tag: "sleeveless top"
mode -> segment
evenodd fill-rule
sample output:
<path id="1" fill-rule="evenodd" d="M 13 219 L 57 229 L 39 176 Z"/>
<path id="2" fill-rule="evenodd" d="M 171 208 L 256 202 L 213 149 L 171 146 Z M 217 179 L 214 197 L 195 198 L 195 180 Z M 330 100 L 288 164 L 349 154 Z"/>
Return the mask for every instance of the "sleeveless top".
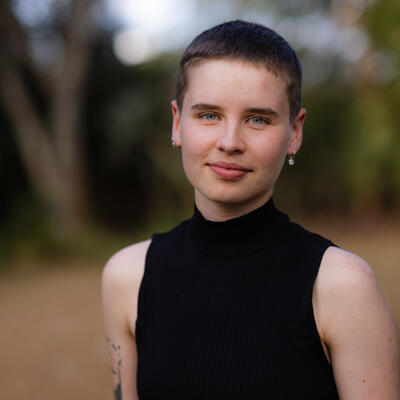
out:
<path id="1" fill-rule="evenodd" d="M 207 221 L 196 208 L 192 218 L 182 223 L 167 233 L 154 235 L 146 257 L 145 269 L 139 292 L 136 337 L 138 358 L 137 387 L 140 400 L 164 399 L 207 400 L 221 399 L 322 400 L 339 399 L 331 367 L 325 356 L 315 323 L 312 304 L 313 286 L 324 252 L 332 243 L 318 235 L 307 231 L 289 220 L 288 216 L 276 209 L 271 198 L 265 205 L 243 216 L 223 222 Z"/>

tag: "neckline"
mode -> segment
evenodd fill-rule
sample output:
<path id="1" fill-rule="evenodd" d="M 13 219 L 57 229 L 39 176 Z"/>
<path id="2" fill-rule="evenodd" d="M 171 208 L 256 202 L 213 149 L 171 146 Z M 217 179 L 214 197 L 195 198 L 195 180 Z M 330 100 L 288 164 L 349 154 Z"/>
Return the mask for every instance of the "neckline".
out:
<path id="1" fill-rule="evenodd" d="M 194 249 L 201 253 L 214 256 L 223 257 L 234 257 L 249 254 L 259 250 L 269 245 L 283 230 L 289 222 L 288 216 L 278 210 L 275 206 L 272 198 L 265 204 L 245 215 L 222 222 L 218 222 L 206 220 L 195 205 L 193 217 L 189 220 L 188 229 L 189 241 Z"/>

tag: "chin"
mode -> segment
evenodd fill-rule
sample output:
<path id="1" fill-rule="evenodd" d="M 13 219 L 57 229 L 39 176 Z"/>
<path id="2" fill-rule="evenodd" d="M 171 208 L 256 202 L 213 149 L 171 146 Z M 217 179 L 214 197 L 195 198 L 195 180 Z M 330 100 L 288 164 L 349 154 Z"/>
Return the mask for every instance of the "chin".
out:
<path id="1" fill-rule="evenodd" d="M 216 203 L 225 204 L 240 204 L 253 201 L 253 197 L 248 191 L 244 191 L 230 190 L 225 188 L 221 188 L 223 189 L 206 192 L 202 192 L 203 196 Z"/>

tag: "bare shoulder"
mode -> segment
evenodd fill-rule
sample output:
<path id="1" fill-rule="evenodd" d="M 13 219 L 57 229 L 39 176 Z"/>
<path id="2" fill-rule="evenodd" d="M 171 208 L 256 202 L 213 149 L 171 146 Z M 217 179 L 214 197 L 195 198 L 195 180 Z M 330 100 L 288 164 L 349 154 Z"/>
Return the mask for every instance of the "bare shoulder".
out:
<path id="1" fill-rule="evenodd" d="M 109 259 L 104 268 L 102 278 L 104 284 L 108 282 L 111 284 L 128 285 L 133 281 L 140 281 L 143 275 L 146 256 L 151 241 L 150 239 L 126 247 L 116 253 Z"/>
<path id="2" fill-rule="evenodd" d="M 366 329 L 374 329 L 377 335 L 396 336 L 396 331 L 393 317 L 390 308 L 374 272 L 365 260 L 350 252 L 334 247 L 329 247 L 323 257 L 319 272 L 314 286 L 313 303 L 319 333 L 324 342 L 332 345 L 342 339 L 346 340 L 350 335 L 353 339 L 366 333 Z"/>
<path id="3" fill-rule="evenodd" d="M 324 254 L 314 288 L 314 302 L 317 307 L 317 316 L 326 330 L 330 330 L 333 320 L 337 324 L 340 317 L 347 318 L 352 311 L 361 315 L 364 310 L 367 312 L 374 309 L 378 311 L 388 307 L 384 295 L 374 272 L 367 262 L 358 256 L 350 252 L 334 247 L 330 247 Z"/>
<path id="4" fill-rule="evenodd" d="M 400 395 L 399 376 L 399 351 L 396 326 L 389 306 L 373 271 L 366 261 L 354 254 L 331 246 L 324 255 L 314 287 L 313 302 L 314 310 L 318 331 L 324 346 L 327 350 L 327 355 L 332 364 L 336 384 L 341 399 L 398 399 Z"/>
<path id="5" fill-rule="evenodd" d="M 111 257 L 103 269 L 102 282 L 102 298 L 104 329 L 110 353 L 112 366 L 115 398 L 121 398 L 138 399 L 136 387 L 136 380 L 131 377 L 136 375 L 137 367 L 137 354 L 135 334 L 135 327 L 137 315 L 138 294 L 144 270 L 147 251 L 150 244 L 150 239 L 127 247 L 119 251 Z"/>
<path id="6" fill-rule="evenodd" d="M 144 271 L 147 251 L 151 242 L 150 239 L 127 247 L 119 251 L 111 257 L 103 269 L 102 280 L 102 293 L 103 313 L 108 337 L 116 338 L 120 335 L 119 328 L 125 326 L 132 335 L 135 329 L 135 325 L 137 313 L 138 295 L 140 286 Z"/>
<path id="7" fill-rule="evenodd" d="M 325 292 L 329 292 L 334 289 L 335 291 L 347 290 L 351 289 L 351 292 L 355 295 L 359 292 L 367 291 L 373 289 L 379 289 L 379 285 L 375 273 L 365 260 L 358 256 L 350 252 L 332 246 L 328 248 L 323 257 L 316 283 L 320 289 Z"/>
<path id="8" fill-rule="evenodd" d="M 314 287 L 313 300 L 314 311 L 318 330 L 323 344 L 327 349 L 327 355 L 332 364 L 336 384 L 341 399 L 399 399 L 400 393 L 399 349 L 397 337 L 397 331 L 392 313 L 373 271 L 366 261 L 354 254 L 331 246 L 324 255 Z"/>
<path id="9" fill-rule="evenodd" d="M 334 318 L 332 316 L 339 317 L 344 316 L 348 308 L 348 304 L 354 304 L 354 297 L 375 295 L 379 289 L 376 277 L 370 266 L 361 258 L 354 254 L 331 245 L 326 251 L 322 259 L 318 274 L 314 285 L 313 300 L 314 312 L 320 337 L 327 345 L 329 334 L 331 330 Z"/>

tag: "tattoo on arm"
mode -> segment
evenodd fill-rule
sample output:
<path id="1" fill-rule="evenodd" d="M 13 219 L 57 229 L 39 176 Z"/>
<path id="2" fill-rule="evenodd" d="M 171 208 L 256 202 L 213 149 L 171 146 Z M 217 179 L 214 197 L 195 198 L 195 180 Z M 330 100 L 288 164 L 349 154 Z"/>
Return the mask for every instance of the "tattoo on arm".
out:
<path id="1" fill-rule="evenodd" d="M 114 390 L 114 399 L 117 400 L 122 400 L 121 388 L 121 384 L 119 382 Z"/>
<path id="2" fill-rule="evenodd" d="M 114 399 L 117 400 L 122 400 L 121 383 L 121 370 L 122 364 L 121 349 L 120 345 L 115 345 L 110 338 L 106 338 L 107 342 L 111 344 L 111 347 L 113 351 L 117 354 L 118 360 L 117 365 L 117 369 L 112 368 L 112 371 L 113 375 L 117 375 L 118 379 L 116 387 L 114 389 Z"/>

